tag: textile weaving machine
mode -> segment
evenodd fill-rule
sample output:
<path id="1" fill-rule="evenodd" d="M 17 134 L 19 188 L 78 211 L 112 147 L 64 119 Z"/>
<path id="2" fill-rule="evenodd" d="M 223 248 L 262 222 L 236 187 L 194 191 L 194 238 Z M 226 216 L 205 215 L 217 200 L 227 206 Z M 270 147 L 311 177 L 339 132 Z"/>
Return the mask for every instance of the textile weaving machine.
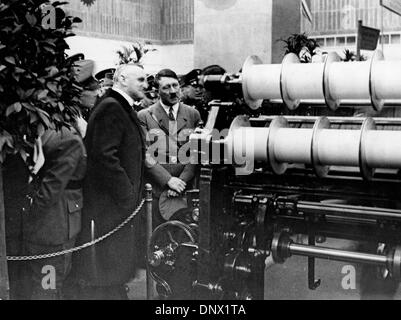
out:
<path id="1" fill-rule="evenodd" d="M 177 213 L 174 220 L 161 225 L 154 231 L 148 253 L 148 264 L 161 296 L 170 299 L 264 299 L 266 268 L 270 264 L 284 264 L 295 255 L 307 257 L 308 288 L 319 291 L 320 280 L 316 280 L 315 259 L 322 259 L 367 265 L 377 270 L 378 277 L 385 281 L 400 281 L 401 272 L 401 118 L 353 116 L 355 108 L 379 112 L 401 108 L 401 61 L 385 61 L 379 50 L 369 62 L 341 62 L 337 54 L 330 54 L 323 63 L 301 64 L 297 56 L 289 53 L 281 64 L 265 65 L 255 56 L 248 58 L 239 75 L 207 76 L 205 84 L 220 85 L 225 92 L 225 100 L 216 100 L 210 103 L 209 117 L 206 125 L 191 136 L 192 162 L 200 164 L 199 192 L 191 192 L 190 208 Z M 347 240 L 361 245 L 350 249 L 328 245 L 327 239 Z M 292 116 L 264 114 L 270 108 L 261 106 L 265 104 L 292 111 Z M 328 109 L 331 116 L 303 116 L 295 114 L 304 106 L 315 109 L 317 114 L 327 114 Z M 350 110 L 348 117 L 338 117 L 335 112 L 341 109 Z"/>

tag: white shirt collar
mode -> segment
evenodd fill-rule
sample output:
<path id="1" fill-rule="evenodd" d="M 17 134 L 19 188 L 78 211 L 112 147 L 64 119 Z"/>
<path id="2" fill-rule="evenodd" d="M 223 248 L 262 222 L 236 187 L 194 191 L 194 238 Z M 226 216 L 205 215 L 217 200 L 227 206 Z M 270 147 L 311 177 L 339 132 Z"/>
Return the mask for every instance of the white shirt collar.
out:
<path id="1" fill-rule="evenodd" d="M 132 108 L 134 104 L 134 100 L 126 93 L 120 89 L 115 87 L 112 88 L 112 89 L 124 97 L 127 101 Z"/>
<path id="2" fill-rule="evenodd" d="M 179 105 L 179 103 L 176 104 L 172 106 L 173 108 L 173 113 L 176 120 L 177 120 Z M 166 112 L 167 116 L 169 113 L 170 107 L 165 105 L 160 99 L 160 103 L 162 107 L 163 107 Z"/>

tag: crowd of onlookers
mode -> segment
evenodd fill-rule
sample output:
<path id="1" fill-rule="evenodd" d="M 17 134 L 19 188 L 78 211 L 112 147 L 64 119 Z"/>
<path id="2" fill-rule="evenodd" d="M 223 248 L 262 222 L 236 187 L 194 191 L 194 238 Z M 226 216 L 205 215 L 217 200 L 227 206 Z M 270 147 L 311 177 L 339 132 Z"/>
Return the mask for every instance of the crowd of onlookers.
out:
<path id="1" fill-rule="evenodd" d="M 227 71 L 219 65 L 211 65 L 201 69 L 194 69 L 183 75 L 178 75 L 181 92 L 180 100 L 184 103 L 197 109 L 201 113 L 202 121 L 205 122 L 208 114 L 208 103 L 212 100 L 214 95 L 213 88 L 205 88 L 203 79 L 209 75 L 224 75 Z M 92 108 L 98 98 L 102 96 L 107 90 L 113 86 L 113 76 L 116 68 L 109 68 L 99 71 L 94 75 L 90 72 L 90 68 L 81 68 L 82 64 L 91 66 L 93 72 L 93 61 L 84 59 L 83 55 L 79 54 L 72 57 L 74 59 L 79 59 L 77 62 L 79 72 L 85 73 L 81 78 L 81 84 L 84 89 L 81 100 L 84 107 L 88 109 Z M 155 74 L 147 74 L 146 78 L 148 86 L 145 92 L 145 97 L 138 102 L 136 107 L 138 111 L 146 108 L 155 103 L 158 99 L 158 89 L 155 83 Z"/>
<path id="2" fill-rule="evenodd" d="M 47 128 L 32 148 L 34 167 L 28 168 L 20 154 L 10 155 L 3 164 L 4 175 L 7 256 L 30 256 L 22 261 L 8 261 L 11 299 L 127 299 L 126 283 L 134 276 L 138 267 L 143 266 L 146 249 L 144 245 L 144 215 L 142 210 L 130 220 L 125 220 L 140 206 L 145 183 L 150 182 L 153 187 L 153 219 L 154 227 L 170 219 L 175 210 L 187 208 L 186 192 L 193 187 L 197 169 L 194 164 L 180 162 L 176 152 L 185 142 L 177 138 L 182 131 L 195 129 L 207 121 L 209 103 L 213 97 L 213 87 L 205 88 L 204 77 L 211 75 L 223 75 L 226 70 L 216 65 L 194 70 L 179 76 L 172 70 L 164 69 L 153 75 L 148 75 L 140 64 L 125 64 L 93 74 L 94 63 L 80 54 L 72 57 L 76 79 L 83 89 L 81 97 L 82 115 L 71 125 L 58 130 Z M 74 247 L 81 246 L 107 234 L 125 221 L 125 225 L 99 242 L 72 253 Z M 165 162 L 149 153 L 149 146 L 155 142 L 159 143 L 158 156 L 163 155 Z M 160 132 L 153 142 L 149 140 L 149 132 Z M 49 253 L 59 253 L 46 256 L 40 256 Z"/>

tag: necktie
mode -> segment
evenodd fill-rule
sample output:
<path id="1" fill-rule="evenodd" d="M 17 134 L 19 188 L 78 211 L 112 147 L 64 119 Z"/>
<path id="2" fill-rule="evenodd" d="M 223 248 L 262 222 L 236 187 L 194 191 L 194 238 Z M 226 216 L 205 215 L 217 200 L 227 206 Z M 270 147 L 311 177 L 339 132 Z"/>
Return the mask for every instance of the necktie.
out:
<path id="1" fill-rule="evenodd" d="M 169 110 L 169 114 L 168 114 L 170 121 L 175 121 L 175 115 L 174 117 L 173 107 L 170 107 Z"/>

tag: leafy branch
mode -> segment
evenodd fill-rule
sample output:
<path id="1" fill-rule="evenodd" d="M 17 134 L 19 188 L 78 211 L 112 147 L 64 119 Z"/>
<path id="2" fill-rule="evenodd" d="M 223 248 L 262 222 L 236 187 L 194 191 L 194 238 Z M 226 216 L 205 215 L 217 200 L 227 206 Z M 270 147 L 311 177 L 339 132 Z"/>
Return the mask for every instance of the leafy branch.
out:
<path id="1" fill-rule="evenodd" d="M 141 64 L 143 59 L 148 52 L 156 51 L 156 49 L 147 47 L 151 43 L 142 43 L 137 41 L 133 43 L 132 42 L 131 46 L 125 47 L 127 46 L 122 46 L 122 49 L 117 51 L 119 61 L 118 65 L 132 63 L 136 63 Z"/>
<path id="2" fill-rule="evenodd" d="M 19 153 L 25 158 L 26 151 L 30 149 L 35 140 L 39 136 L 48 128 L 54 128 L 58 129 L 63 126 L 69 126 L 78 114 L 80 107 L 80 94 L 82 89 L 75 81 L 71 62 L 66 59 L 65 50 L 69 48 L 65 38 L 75 35 L 71 32 L 74 23 L 82 22 L 79 18 L 67 16 L 61 6 L 67 3 L 56 1 L 52 3 L 45 0 L 2 0 L 0 8 L 0 163 L 4 161 L 7 154 L 14 153 Z M 41 24 L 45 16 L 42 6 L 52 6 L 54 10 L 55 28 L 46 28 Z"/>
<path id="3" fill-rule="evenodd" d="M 312 56 L 316 54 L 316 50 L 319 46 L 316 40 L 310 38 L 304 33 L 300 34 L 293 34 L 286 39 L 280 39 L 280 41 L 285 43 L 285 54 L 291 53 L 295 53 L 300 59 L 301 63 L 308 63 L 312 62 Z"/>

